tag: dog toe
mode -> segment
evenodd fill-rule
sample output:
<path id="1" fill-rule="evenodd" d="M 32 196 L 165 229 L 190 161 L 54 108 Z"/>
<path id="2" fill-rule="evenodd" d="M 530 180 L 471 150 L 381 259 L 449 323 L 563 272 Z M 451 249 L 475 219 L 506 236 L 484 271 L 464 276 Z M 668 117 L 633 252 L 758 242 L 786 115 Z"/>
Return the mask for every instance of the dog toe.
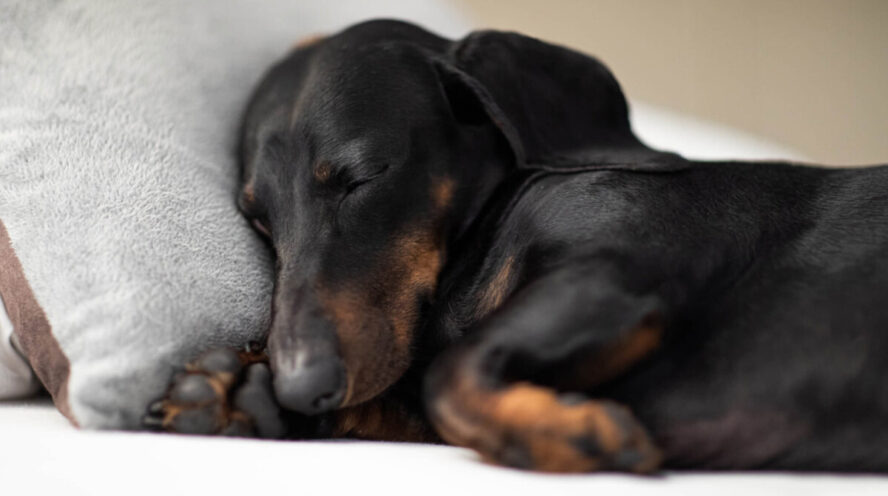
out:
<path id="1" fill-rule="evenodd" d="M 186 366 L 185 372 L 176 375 L 165 397 L 149 405 L 143 424 L 148 429 L 187 434 L 242 436 L 257 436 L 267 438 L 283 437 L 287 430 L 275 398 L 271 384 L 271 373 L 266 363 L 262 362 L 264 355 L 254 349 L 241 352 L 229 349 L 220 349 L 207 352 Z"/>
<path id="2" fill-rule="evenodd" d="M 185 434 L 208 435 L 217 433 L 219 430 L 219 419 L 221 415 L 221 409 L 219 405 L 207 405 L 200 408 L 192 409 L 183 409 L 171 419 L 169 426 L 173 431 Z"/>
<path id="3" fill-rule="evenodd" d="M 164 404 L 163 400 L 156 400 L 149 404 L 147 411 L 146 417 L 153 417 L 155 418 L 159 416 L 162 417 L 164 410 Z"/>
<path id="4" fill-rule="evenodd" d="M 202 404 L 214 401 L 218 401 L 221 391 L 210 382 L 211 378 L 202 374 L 190 374 L 185 376 L 175 383 L 169 394 L 169 400 L 177 404 L 188 405 Z"/>
<path id="5" fill-rule="evenodd" d="M 272 375 L 268 366 L 262 362 L 248 366 L 243 384 L 235 393 L 233 403 L 236 409 L 247 414 L 252 419 L 256 434 L 260 437 L 267 438 L 278 438 L 283 436 L 286 431 L 285 425 L 281 417 L 281 410 L 275 399 L 271 381 Z"/>
<path id="6" fill-rule="evenodd" d="M 163 400 L 159 400 L 151 403 L 145 415 L 143 416 L 141 421 L 143 428 L 153 431 L 159 431 L 163 430 L 164 413 Z"/>
<path id="7" fill-rule="evenodd" d="M 191 364 L 191 366 L 202 371 L 214 373 L 221 373 L 238 374 L 243 367 L 243 361 L 236 350 L 225 348 L 208 351 Z"/>
<path id="8" fill-rule="evenodd" d="M 255 432 L 249 420 L 233 418 L 223 430 L 219 434 L 226 437 L 251 437 L 255 436 Z"/>

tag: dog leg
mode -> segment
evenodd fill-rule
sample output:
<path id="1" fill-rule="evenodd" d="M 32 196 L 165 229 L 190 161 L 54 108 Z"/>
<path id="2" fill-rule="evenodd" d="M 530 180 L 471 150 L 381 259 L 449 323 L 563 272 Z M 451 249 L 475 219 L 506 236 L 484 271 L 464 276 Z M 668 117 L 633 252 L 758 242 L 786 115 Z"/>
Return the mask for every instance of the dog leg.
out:
<path id="1" fill-rule="evenodd" d="M 236 351 L 232 349 L 217 349 L 208 352 L 186 366 L 186 371 L 176 376 L 166 396 L 152 404 L 144 420 L 144 424 L 152 429 L 191 434 L 216 434 L 234 436 L 255 436 L 265 438 L 279 438 L 287 434 L 287 424 L 273 394 L 270 372 L 265 354 L 254 347 L 243 351 Z"/>
<path id="2" fill-rule="evenodd" d="M 432 422 L 446 442 L 476 449 L 486 460 L 513 467 L 556 472 L 611 470 L 645 473 L 657 469 L 662 456 L 629 409 L 609 400 L 593 399 L 570 391 L 587 390 L 622 373 L 656 348 L 663 328 L 657 318 L 662 306 L 659 298 L 628 292 L 619 283 L 618 270 L 574 270 L 552 274 L 527 286 L 459 346 L 449 351 L 432 367 L 426 381 L 426 407 Z"/>

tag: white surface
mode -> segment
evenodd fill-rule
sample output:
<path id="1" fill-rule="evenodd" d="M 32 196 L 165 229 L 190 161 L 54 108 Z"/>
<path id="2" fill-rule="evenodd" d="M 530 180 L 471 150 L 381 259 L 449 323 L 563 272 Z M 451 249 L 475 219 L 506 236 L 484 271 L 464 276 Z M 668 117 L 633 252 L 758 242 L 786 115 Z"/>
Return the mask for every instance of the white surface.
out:
<path id="1" fill-rule="evenodd" d="M 37 402 L 0 403 L 0 486 L 4 495 L 40 495 L 54 493 L 67 495 L 188 496 L 255 495 L 443 495 L 547 495 L 556 496 L 655 495 L 671 494 L 684 496 L 843 495 L 863 496 L 888 494 L 888 478 L 869 476 L 843 476 L 768 474 L 669 474 L 653 477 L 600 474 L 562 476 L 534 474 L 484 465 L 469 451 L 452 447 L 360 442 L 281 442 L 113 432 L 89 432 L 73 430 L 49 404 Z"/>
<path id="2" fill-rule="evenodd" d="M 767 140 L 720 125 L 640 102 L 630 102 L 630 114 L 634 131 L 649 146 L 666 151 L 672 151 L 680 153 L 688 158 L 703 160 L 737 159 L 744 160 L 771 160 L 806 161 L 805 157 L 798 152 Z"/>

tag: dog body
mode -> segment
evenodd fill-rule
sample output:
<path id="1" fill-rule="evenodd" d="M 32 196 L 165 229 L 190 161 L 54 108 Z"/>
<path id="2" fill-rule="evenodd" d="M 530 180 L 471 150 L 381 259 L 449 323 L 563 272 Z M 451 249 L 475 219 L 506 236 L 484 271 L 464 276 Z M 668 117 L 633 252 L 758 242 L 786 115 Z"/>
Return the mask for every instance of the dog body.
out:
<path id="1" fill-rule="evenodd" d="M 621 470 L 647 472 L 660 466 L 733 469 L 888 470 L 888 364 L 888 308 L 883 304 L 888 282 L 888 168 L 832 169 L 782 164 L 694 162 L 646 147 L 631 133 L 625 99 L 609 71 L 592 58 L 515 34 L 482 31 L 454 43 L 404 23 L 375 20 L 299 48 L 268 73 L 254 96 L 244 122 L 242 210 L 270 240 L 278 265 L 268 356 L 272 373 L 254 358 L 204 358 L 197 369 L 216 389 L 178 383 L 156 411 L 167 430 L 223 433 L 250 423 L 260 435 L 281 436 L 288 424 L 325 424 L 325 433 L 379 439 L 434 439 L 425 418 L 445 441 L 474 448 L 490 461 L 518 467 L 557 471 Z M 280 416 L 276 406 L 316 418 Z"/>
<path id="2" fill-rule="evenodd" d="M 888 285 L 888 199 L 885 194 L 888 168 L 826 169 L 778 164 L 688 163 L 687 169 L 666 173 L 611 171 L 533 175 L 485 243 L 442 280 L 441 334 L 458 336 L 463 328 L 484 330 L 487 322 L 505 321 L 504 342 L 479 346 L 510 346 L 518 361 L 512 374 L 627 405 L 649 431 L 671 467 L 836 470 L 886 470 L 886 375 L 887 314 L 881 299 Z M 610 341 L 640 320 L 640 311 L 668 316 L 658 337 L 640 336 L 622 346 L 643 348 L 651 353 L 633 363 L 596 364 L 592 357 L 617 351 Z M 546 346 L 520 332 L 535 334 L 542 328 L 556 340 Z M 494 318 L 487 316 L 492 292 L 502 292 Z M 435 386 L 446 392 L 447 376 L 458 372 L 449 367 Z"/>

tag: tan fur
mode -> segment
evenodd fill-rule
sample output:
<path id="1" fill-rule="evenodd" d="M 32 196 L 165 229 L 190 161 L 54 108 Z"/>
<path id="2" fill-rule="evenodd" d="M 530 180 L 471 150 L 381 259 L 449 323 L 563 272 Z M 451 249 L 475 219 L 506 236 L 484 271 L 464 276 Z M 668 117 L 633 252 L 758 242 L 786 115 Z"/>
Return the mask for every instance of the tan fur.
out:
<path id="1" fill-rule="evenodd" d="M 612 343 L 598 350 L 591 356 L 586 357 L 579 365 L 561 375 L 563 380 L 557 385 L 561 388 L 572 390 L 585 390 L 604 383 L 615 378 L 657 349 L 661 343 L 663 331 L 663 325 L 659 318 L 655 316 L 647 317 L 637 326 Z"/>
<path id="2" fill-rule="evenodd" d="M 333 435 L 337 437 L 350 437 L 369 440 L 375 440 L 409 442 L 440 442 L 440 439 L 426 422 L 399 403 L 392 400 L 382 399 L 377 399 L 358 406 L 339 410 L 335 413 L 336 423 Z"/>
<path id="3" fill-rule="evenodd" d="M 612 416 L 623 407 L 596 401 L 587 401 L 571 406 L 560 403 L 555 391 L 528 383 L 518 383 L 503 389 L 490 389 L 482 387 L 466 373 L 462 373 L 449 390 L 439 397 L 433 406 L 433 417 L 436 426 L 444 439 L 452 444 L 474 448 L 487 460 L 498 463 L 508 462 L 509 450 L 516 446 L 527 456 L 534 469 L 552 472 L 582 472 L 606 468 L 608 460 L 623 450 L 637 450 L 642 456 L 640 462 L 631 469 L 640 472 L 652 471 L 660 462 L 660 454 L 651 443 L 643 429 L 637 422 L 619 422 Z M 581 438 L 593 440 L 600 448 L 602 456 L 591 456 L 578 450 L 572 442 Z M 622 410 L 621 414 L 630 419 L 628 411 Z"/>
<path id="4" fill-rule="evenodd" d="M 447 211 L 452 200 L 454 183 L 446 178 L 434 182 L 430 192 L 433 203 L 433 211 L 427 219 L 407 229 L 393 240 L 381 261 L 370 271 L 365 279 L 340 288 L 318 287 L 322 305 L 332 319 L 336 327 L 340 350 L 347 371 L 347 390 L 343 402 L 343 406 L 356 405 L 377 395 L 403 374 L 410 362 L 414 330 L 418 316 L 420 298 L 433 296 L 438 276 L 444 261 L 443 240 L 440 234 L 440 220 Z"/>
<path id="5" fill-rule="evenodd" d="M 428 231 L 412 230 L 395 240 L 389 257 L 372 273 L 369 284 L 363 284 L 334 291 L 320 290 L 321 302 L 335 323 L 342 357 L 346 365 L 348 389 L 343 404 L 354 405 L 375 396 L 404 372 L 409 364 L 413 332 L 418 314 L 418 296 L 432 294 L 442 263 L 442 250 L 435 242 L 435 236 Z"/>
<path id="6" fill-rule="evenodd" d="M 509 256 L 505 260 L 500 268 L 481 293 L 478 304 L 476 308 L 476 317 L 480 319 L 487 315 L 499 307 L 503 302 L 511 286 L 514 264 L 514 256 Z"/>
<path id="7" fill-rule="evenodd" d="M 434 204 L 435 211 L 440 212 L 449 208 L 452 202 L 455 190 L 455 182 L 449 178 L 445 178 L 435 182 L 432 188 L 432 197 Z"/>
<path id="8" fill-rule="evenodd" d="M 321 183 L 326 183 L 330 179 L 331 175 L 331 167 L 329 162 L 323 161 L 318 164 L 314 170 L 314 176 L 317 181 Z"/>

